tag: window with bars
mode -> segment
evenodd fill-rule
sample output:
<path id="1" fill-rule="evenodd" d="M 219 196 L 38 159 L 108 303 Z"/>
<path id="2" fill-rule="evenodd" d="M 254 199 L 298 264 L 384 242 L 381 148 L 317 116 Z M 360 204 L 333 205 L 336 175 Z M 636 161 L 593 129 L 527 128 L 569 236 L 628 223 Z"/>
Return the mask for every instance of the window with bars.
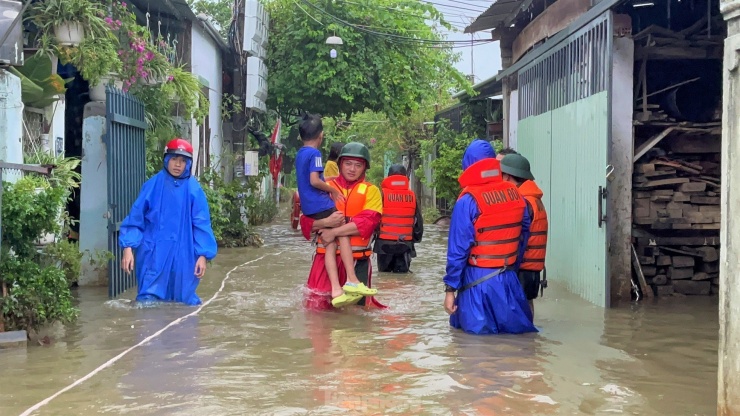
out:
<path id="1" fill-rule="evenodd" d="M 610 13 L 607 12 L 565 40 L 557 46 L 520 71 L 518 75 L 519 95 L 519 119 L 537 116 L 606 90 L 609 84 L 611 38 L 612 34 Z"/>

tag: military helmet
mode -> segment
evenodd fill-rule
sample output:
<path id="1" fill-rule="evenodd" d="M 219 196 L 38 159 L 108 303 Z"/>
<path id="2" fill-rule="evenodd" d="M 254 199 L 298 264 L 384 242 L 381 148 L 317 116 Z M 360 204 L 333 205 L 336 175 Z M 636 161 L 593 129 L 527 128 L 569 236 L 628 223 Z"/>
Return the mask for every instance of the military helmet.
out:
<path id="1" fill-rule="evenodd" d="M 370 155 L 369 151 L 366 146 L 361 143 L 355 142 L 352 142 L 345 144 L 340 153 L 338 159 L 340 160 L 344 157 L 353 157 L 363 159 L 366 161 L 366 168 L 370 168 Z"/>
<path id="2" fill-rule="evenodd" d="M 534 177 L 531 172 L 529 161 L 523 156 L 519 154 L 507 154 L 500 162 L 501 170 L 502 172 L 518 178 L 530 180 L 534 180 Z"/>

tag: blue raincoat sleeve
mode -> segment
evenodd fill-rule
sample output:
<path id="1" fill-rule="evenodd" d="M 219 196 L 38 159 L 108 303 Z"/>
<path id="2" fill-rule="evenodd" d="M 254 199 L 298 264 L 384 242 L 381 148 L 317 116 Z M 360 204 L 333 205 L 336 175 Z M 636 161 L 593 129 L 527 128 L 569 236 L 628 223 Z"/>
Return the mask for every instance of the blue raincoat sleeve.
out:
<path id="1" fill-rule="evenodd" d="M 149 208 L 149 195 L 153 187 L 154 181 L 150 179 L 143 185 L 140 193 L 132 207 L 130 213 L 123 221 L 120 227 L 119 238 L 119 244 L 121 248 L 138 248 L 143 239 L 145 230 L 145 216 Z"/>
<path id="2" fill-rule="evenodd" d="M 517 259 L 514 270 L 518 271 L 524 256 L 527 246 L 528 241 L 530 236 L 530 230 L 532 219 L 531 211 L 531 207 L 529 202 L 525 200 L 526 205 L 522 222 L 521 239 L 520 237 L 519 249 Z"/>
<path id="3" fill-rule="evenodd" d="M 474 220 L 481 214 L 472 196 L 465 194 L 455 204 L 451 217 L 450 230 L 448 244 L 446 274 L 444 278 L 444 283 L 456 289 L 460 289 L 463 272 L 467 264 L 470 250 L 475 241 L 475 231 Z"/>
<path id="4" fill-rule="evenodd" d="M 192 189 L 192 219 L 194 246 L 196 258 L 203 256 L 209 261 L 216 257 L 217 251 L 217 243 L 212 228 L 209 207 L 205 193 L 198 183 L 193 179 L 194 185 Z"/>

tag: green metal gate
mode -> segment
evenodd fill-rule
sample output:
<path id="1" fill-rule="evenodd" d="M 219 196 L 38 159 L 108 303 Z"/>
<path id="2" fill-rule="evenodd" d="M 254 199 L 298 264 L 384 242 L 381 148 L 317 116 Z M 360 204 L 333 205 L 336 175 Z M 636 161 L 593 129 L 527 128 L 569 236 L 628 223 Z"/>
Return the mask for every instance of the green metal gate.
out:
<path id="1" fill-rule="evenodd" d="M 145 132 L 147 125 L 145 119 L 145 112 L 143 103 L 131 95 L 109 86 L 105 89 L 107 94 L 106 109 L 106 131 L 105 136 L 107 171 L 108 231 L 108 248 L 115 255 L 109 264 L 109 297 L 114 298 L 126 290 L 136 285 L 135 273 L 128 275 L 121 270 L 120 265 L 122 252 L 118 245 L 118 236 L 121 223 L 128 213 L 136 199 L 145 180 Z"/>
<path id="2" fill-rule="evenodd" d="M 519 72 L 519 117 L 517 137 L 518 150 L 530 160 L 537 183 L 545 193 L 544 201 L 550 221 L 549 240 L 546 264 L 549 279 L 564 281 L 569 290 L 600 306 L 609 306 L 609 292 L 607 258 L 607 231 L 604 223 L 607 155 L 610 131 L 612 23 L 611 13 L 607 12 L 570 36 L 554 48 Z"/>

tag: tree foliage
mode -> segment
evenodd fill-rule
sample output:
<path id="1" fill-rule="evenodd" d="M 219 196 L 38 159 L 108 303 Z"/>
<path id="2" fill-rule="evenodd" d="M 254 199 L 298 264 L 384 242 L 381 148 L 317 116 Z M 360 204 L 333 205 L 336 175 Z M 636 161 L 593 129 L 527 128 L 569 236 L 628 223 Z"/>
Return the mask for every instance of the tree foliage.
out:
<path id="1" fill-rule="evenodd" d="M 469 89 L 469 83 L 453 66 L 458 57 L 452 50 L 408 39 L 442 39 L 442 35 L 427 22 L 435 22 L 436 26 L 450 27 L 432 5 L 414 0 L 358 0 L 353 2 L 312 0 L 311 1 L 271 0 L 268 4 L 270 15 L 270 39 L 267 57 L 269 94 L 268 107 L 277 109 L 282 115 L 304 110 L 320 113 L 326 116 L 350 118 L 353 114 L 368 110 L 384 114 L 392 118 L 407 116 L 420 107 L 425 99 L 435 97 L 441 91 Z M 333 35 L 341 37 L 344 44 L 336 47 L 338 54 L 336 60 L 330 57 L 331 45 L 325 44 L 327 37 Z M 350 24 L 340 23 L 334 17 Z"/>
<path id="2" fill-rule="evenodd" d="M 421 153 L 423 158 L 430 154 L 434 157 L 431 166 L 433 170 L 432 181 L 426 185 L 436 187 L 437 197 L 451 202 L 456 200 L 460 190 L 458 179 L 462 171 L 462 161 L 465 149 L 473 140 L 485 137 L 479 133 L 481 129 L 480 123 L 474 121 L 471 114 L 467 113 L 463 116 L 461 132 L 457 132 L 451 129 L 447 123 L 443 122 L 437 125 L 437 131 L 432 138 L 425 140 L 421 143 Z M 502 142 L 497 140 L 491 143 L 497 152 L 501 151 L 503 146 Z M 423 178 L 423 172 L 417 170 L 417 175 Z"/>
<path id="3" fill-rule="evenodd" d="M 197 13 L 205 13 L 210 19 L 210 20 L 219 31 L 223 38 L 227 38 L 227 35 L 233 15 L 232 9 L 234 4 L 233 0 L 187 0 L 187 2 L 191 8 Z"/>

